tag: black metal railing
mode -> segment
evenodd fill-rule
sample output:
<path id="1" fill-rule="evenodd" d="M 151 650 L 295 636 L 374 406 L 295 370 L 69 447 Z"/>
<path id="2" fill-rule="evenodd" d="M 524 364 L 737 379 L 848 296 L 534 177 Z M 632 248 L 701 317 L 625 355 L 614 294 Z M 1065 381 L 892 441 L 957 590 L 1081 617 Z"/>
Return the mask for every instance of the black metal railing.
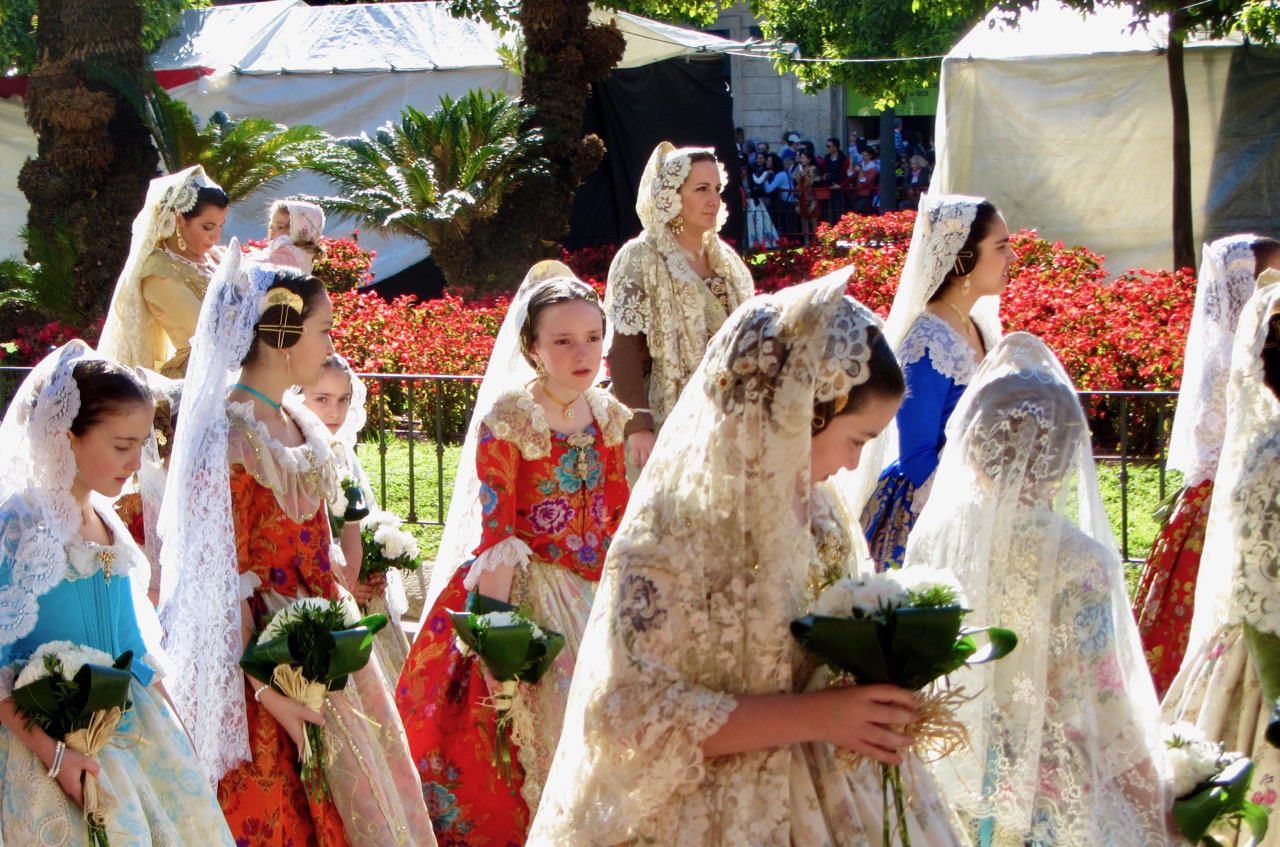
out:
<path id="1" fill-rule="evenodd" d="M 365 467 L 381 505 L 393 504 L 407 522 L 424 526 L 444 526 L 451 487 L 445 468 L 449 445 L 460 445 L 471 419 L 479 377 L 420 374 L 363 374 L 369 392 L 368 421 L 362 436 L 363 454 L 377 453 L 377 467 L 366 457 Z M 1120 508 L 1119 550 L 1126 561 L 1141 560 L 1145 545 L 1134 545 L 1133 527 L 1150 517 L 1135 512 L 1132 484 L 1135 471 L 1141 473 L 1144 492 L 1154 482 L 1158 496 L 1139 498 L 1146 508 L 1165 498 L 1170 488 L 1164 458 L 1177 392 L 1080 391 L 1080 401 L 1088 413 L 1097 464 L 1118 468 L 1119 502 L 1108 504 L 1108 509 Z M 7 408 L 9 399 L 28 368 L 0 368 L 0 407 Z M 424 465 L 420 458 L 424 448 L 432 458 Z"/>

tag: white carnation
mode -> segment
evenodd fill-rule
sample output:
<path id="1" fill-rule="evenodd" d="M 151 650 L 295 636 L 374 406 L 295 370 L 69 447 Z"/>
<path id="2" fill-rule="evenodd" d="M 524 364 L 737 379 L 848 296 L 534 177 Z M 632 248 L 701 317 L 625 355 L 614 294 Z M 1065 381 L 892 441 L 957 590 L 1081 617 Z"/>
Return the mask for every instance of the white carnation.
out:
<path id="1" fill-rule="evenodd" d="M 370 514 L 360 521 L 360 527 L 362 531 L 375 530 L 379 527 L 384 526 L 389 526 L 398 527 L 402 525 L 402 520 L 399 516 L 392 512 L 383 510 L 372 510 Z"/>
<path id="2" fill-rule="evenodd" d="M 1172 777 L 1175 797 L 1183 797 L 1221 770 L 1224 758 L 1221 746 L 1209 741 L 1198 727 L 1184 722 L 1162 725 L 1162 737 L 1167 749 L 1167 757 Z"/>
<path id="3" fill-rule="evenodd" d="M 45 666 L 45 656 L 54 655 L 61 664 L 63 678 L 70 679 L 86 664 L 91 664 L 109 667 L 113 665 L 114 659 L 103 651 L 66 641 L 55 641 L 44 644 L 35 651 L 15 680 L 14 687 L 21 687 L 50 675 Z"/>
<path id="4" fill-rule="evenodd" d="M 898 579 L 896 571 L 889 571 L 863 576 L 855 582 L 852 600 L 852 607 L 866 614 L 875 614 L 884 609 L 896 608 L 907 600 L 907 591 Z"/>
<path id="5" fill-rule="evenodd" d="M 827 617 L 850 617 L 854 604 L 854 597 L 856 581 L 847 577 L 838 580 L 825 588 L 814 602 L 811 608 L 811 614 Z"/>
<path id="6" fill-rule="evenodd" d="M 943 587 L 949 590 L 956 599 L 957 605 L 963 606 L 967 605 L 961 585 L 951 571 L 920 565 L 903 567 L 896 573 L 897 579 L 906 591 L 912 594 L 924 594 L 938 587 Z"/>
<path id="7" fill-rule="evenodd" d="M 383 524 L 377 528 L 374 534 L 374 542 L 380 546 L 384 558 L 392 561 L 404 558 L 409 559 L 417 558 L 418 548 L 416 537 L 392 524 Z"/>
<path id="8" fill-rule="evenodd" d="M 532 634 L 535 639 L 540 639 L 545 635 L 536 623 L 514 610 L 504 611 L 487 613 L 477 617 L 485 622 L 488 627 L 499 627 L 527 625 L 531 627 Z"/>

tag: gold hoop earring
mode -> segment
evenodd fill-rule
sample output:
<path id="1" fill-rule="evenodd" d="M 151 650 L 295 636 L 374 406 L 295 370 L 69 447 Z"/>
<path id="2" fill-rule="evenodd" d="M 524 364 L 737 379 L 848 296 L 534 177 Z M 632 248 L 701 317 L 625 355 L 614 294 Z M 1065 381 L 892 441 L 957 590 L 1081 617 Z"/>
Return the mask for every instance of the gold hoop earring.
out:
<path id="1" fill-rule="evenodd" d="M 177 242 L 180 252 L 185 252 L 187 249 L 187 245 L 180 231 L 177 234 Z"/>
<path id="2" fill-rule="evenodd" d="M 970 279 L 967 274 L 963 279 L 963 284 L 961 290 L 962 295 L 968 295 L 970 291 Z"/>
<path id="3" fill-rule="evenodd" d="M 684 229 L 684 222 L 681 215 L 677 215 L 667 224 L 673 234 L 678 235 L 683 233 Z"/>
<path id="4" fill-rule="evenodd" d="M 814 431 L 820 431 L 824 429 L 828 422 L 827 420 L 820 415 L 816 414 L 812 417 L 811 426 Z"/>

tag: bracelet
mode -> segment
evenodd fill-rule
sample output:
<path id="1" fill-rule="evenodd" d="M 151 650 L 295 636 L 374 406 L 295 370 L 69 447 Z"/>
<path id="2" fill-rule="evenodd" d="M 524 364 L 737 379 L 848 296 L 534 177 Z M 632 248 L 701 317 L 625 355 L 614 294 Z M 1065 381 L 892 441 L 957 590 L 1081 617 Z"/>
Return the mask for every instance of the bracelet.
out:
<path id="1" fill-rule="evenodd" d="M 66 748 L 66 743 L 60 740 L 56 742 L 53 762 L 47 773 L 48 778 L 55 779 L 59 775 Z"/>
<path id="2" fill-rule="evenodd" d="M 257 702 L 261 703 L 261 696 L 265 691 L 271 687 L 270 683 L 262 685 L 255 690 L 254 694 L 254 698 Z"/>

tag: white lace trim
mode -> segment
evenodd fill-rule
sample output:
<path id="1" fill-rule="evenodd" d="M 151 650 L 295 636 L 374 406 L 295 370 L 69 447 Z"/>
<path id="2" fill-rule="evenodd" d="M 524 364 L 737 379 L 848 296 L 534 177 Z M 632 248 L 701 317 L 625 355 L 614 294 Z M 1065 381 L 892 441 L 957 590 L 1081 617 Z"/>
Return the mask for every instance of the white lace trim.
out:
<path id="1" fill-rule="evenodd" d="M 507 567 L 519 569 L 527 566 L 533 555 L 533 549 L 518 537 L 508 537 L 478 555 L 472 562 L 464 579 L 464 588 L 475 591 L 482 573 L 495 571 Z"/>
<path id="2" fill-rule="evenodd" d="M 247 600 L 251 598 L 257 590 L 263 584 L 260 577 L 256 573 L 250 572 L 244 572 L 239 574 L 239 594 L 241 600 Z"/>
<path id="3" fill-rule="evenodd" d="M 976 353 L 945 320 L 927 311 L 918 317 L 898 351 L 899 362 L 904 367 L 921 359 L 927 354 L 931 365 L 936 371 L 959 385 L 967 385 L 979 367 L 980 360 Z"/>

